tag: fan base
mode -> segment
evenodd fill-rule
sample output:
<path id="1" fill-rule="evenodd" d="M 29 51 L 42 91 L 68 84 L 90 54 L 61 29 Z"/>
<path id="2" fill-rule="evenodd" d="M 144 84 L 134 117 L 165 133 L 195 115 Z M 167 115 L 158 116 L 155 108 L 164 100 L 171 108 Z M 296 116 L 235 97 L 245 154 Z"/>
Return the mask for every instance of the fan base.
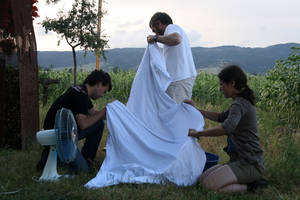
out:
<path id="1" fill-rule="evenodd" d="M 50 149 L 49 155 L 48 156 L 47 161 L 42 174 L 40 178 L 39 177 L 39 181 L 57 181 L 63 178 L 70 178 L 74 176 L 70 175 L 59 175 L 57 171 L 57 153 L 55 148 L 53 147 L 55 146 L 51 146 Z"/>

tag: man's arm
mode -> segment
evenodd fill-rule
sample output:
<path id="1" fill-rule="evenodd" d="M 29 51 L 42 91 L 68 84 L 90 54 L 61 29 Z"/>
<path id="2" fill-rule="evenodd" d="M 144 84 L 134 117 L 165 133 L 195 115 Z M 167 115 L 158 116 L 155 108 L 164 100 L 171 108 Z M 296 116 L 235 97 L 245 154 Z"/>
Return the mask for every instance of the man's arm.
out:
<path id="1" fill-rule="evenodd" d="M 87 115 L 82 114 L 78 114 L 76 115 L 76 119 L 78 127 L 82 130 L 85 129 L 94 124 L 98 121 L 101 120 L 105 120 L 106 118 L 106 108 L 101 109 L 103 110 L 98 111 L 93 108 L 89 110 L 89 114 Z"/>
<path id="2" fill-rule="evenodd" d="M 92 108 L 88 110 L 88 114 L 92 116 L 93 115 L 94 115 L 98 112 L 100 112 L 93 107 Z"/>
<path id="3" fill-rule="evenodd" d="M 172 33 L 164 36 L 160 35 L 156 35 L 157 39 L 157 43 L 158 42 L 165 44 L 169 46 L 174 46 L 180 44 L 182 40 L 181 36 L 177 33 L 175 32 L 176 33 Z M 147 38 L 148 43 L 152 43 L 156 42 L 154 40 L 154 35 L 149 35 Z"/>

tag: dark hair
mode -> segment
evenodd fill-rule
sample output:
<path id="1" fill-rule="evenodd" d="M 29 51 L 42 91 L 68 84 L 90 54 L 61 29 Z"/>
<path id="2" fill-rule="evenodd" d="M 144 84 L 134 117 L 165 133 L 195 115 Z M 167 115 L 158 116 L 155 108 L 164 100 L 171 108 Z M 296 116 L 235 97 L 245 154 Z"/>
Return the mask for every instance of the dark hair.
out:
<path id="1" fill-rule="evenodd" d="M 218 75 L 219 79 L 227 84 L 228 84 L 232 81 L 235 81 L 235 85 L 234 87 L 241 92 L 237 95 L 244 98 L 249 101 L 252 105 L 255 105 L 255 97 L 253 91 L 248 87 L 247 82 L 247 77 L 246 75 L 241 68 L 237 65 L 228 65 L 222 69 Z"/>
<path id="2" fill-rule="evenodd" d="M 111 79 L 108 73 L 107 73 L 102 70 L 94 70 L 88 75 L 83 84 L 87 84 L 91 86 L 93 86 L 100 82 L 101 82 L 103 86 L 105 86 L 109 85 L 109 87 L 108 91 L 110 91 L 112 88 Z"/>
<path id="3" fill-rule="evenodd" d="M 160 12 L 156 12 L 152 17 L 149 23 L 150 29 L 153 25 L 155 26 L 159 20 L 162 24 L 166 25 L 173 24 L 173 22 L 170 16 L 166 13 Z"/>

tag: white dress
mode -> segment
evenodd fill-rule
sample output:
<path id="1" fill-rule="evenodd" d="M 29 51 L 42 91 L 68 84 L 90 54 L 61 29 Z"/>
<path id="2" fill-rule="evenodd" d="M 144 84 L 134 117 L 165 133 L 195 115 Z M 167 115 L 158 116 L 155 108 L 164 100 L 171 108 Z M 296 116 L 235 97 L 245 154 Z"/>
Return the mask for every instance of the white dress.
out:
<path id="1" fill-rule="evenodd" d="M 193 107 L 184 103 L 178 104 L 165 93 L 165 91 L 170 83 L 171 79 L 166 69 L 165 62 L 161 51 L 155 43 L 147 47 L 133 83 L 129 99 L 126 106 L 118 101 L 115 101 L 107 105 L 107 125 L 109 133 L 106 145 L 106 156 L 100 169 L 96 177 L 84 185 L 88 188 L 98 188 L 123 183 L 153 183 L 160 184 L 168 182 L 186 186 L 196 183 L 197 179 L 202 173 L 206 160 L 205 153 L 195 138 L 187 136 L 189 128 L 202 130 L 204 125 L 204 119 L 200 112 Z"/>

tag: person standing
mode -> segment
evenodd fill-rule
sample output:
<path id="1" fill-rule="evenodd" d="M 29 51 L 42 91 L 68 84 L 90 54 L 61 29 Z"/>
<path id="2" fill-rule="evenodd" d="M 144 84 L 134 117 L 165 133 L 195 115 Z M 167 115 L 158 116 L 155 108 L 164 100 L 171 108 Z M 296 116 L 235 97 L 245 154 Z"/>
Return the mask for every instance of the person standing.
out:
<path id="1" fill-rule="evenodd" d="M 171 18 L 168 14 L 161 12 L 156 12 L 152 17 L 149 23 L 150 27 L 155 34 L 156 35 L 147 35 L 147 41 L 150 45 L 155 42 L 163 43 L 163 53 L 165 58 L 167 70 L 172 78 L 172 81 L 166 91 L 167 94 L 178 103 L 180 103 L 186 99 L 191 99 L 192 95 L 192 91 L 194 83 L 195 78 L 197 74 L 188 38 L 186 34 L 183 29 L 179 26 L 174 24 Z"/>

